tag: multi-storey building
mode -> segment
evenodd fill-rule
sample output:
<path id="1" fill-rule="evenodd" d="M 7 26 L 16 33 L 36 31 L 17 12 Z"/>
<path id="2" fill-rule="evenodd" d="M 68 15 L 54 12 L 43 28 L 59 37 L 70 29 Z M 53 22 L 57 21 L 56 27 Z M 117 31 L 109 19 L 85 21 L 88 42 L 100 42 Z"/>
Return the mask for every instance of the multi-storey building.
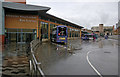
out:
<path id="1" fill-rule="evenodd" d="M 112 35 L 113 34 L 114 26 L 104 26 L 103 24 L 99 24 L 99 26 L 92 27 L 91 29 L 92 31 L 100 36 L 101 35 Z"/>

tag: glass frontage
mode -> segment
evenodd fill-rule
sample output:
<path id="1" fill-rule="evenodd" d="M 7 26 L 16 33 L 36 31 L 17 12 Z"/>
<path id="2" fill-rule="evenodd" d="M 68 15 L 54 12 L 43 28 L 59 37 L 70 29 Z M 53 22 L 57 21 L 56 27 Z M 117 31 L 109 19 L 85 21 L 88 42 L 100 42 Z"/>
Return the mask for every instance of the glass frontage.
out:
<path id="1" fill-rule="evenodd" d="M 52 32 L 54 26 L 55 28 L 55 24 L 50 24 L 50 38 L 52 38 Z"/>
<path id="2" fill-rule="evenodd" d="M 78 37 L 78 31 L 80 30 L 75 29 L 75 37 Z"/>
<path id="3" fill-rule="evenodd" d="M 80 30 L 78 30 L 78 37 L 80 37 Z"/>
<path id="4" fill-rule="evenodd" d="M 70 28 L 68 28 L 68 37 L 70 37 Z"/>
<path id="5" fill-rule="evenodd" d="M 48 23 L 44 22 L 39 23 L 41 24 L 41 34 L 43 39 L 48 39 Z M 71 28 L 68 28 L 68 37 L 80 37 L 80 31 L 79 30 L 74 28 L 75 29 Z M 57 26 L 57 25 L 50 23 L 50 37 L 51 39 L 51 35 L 52 33 L 53 27 Z"/>
<path id="6" fill-rule="evenodd" d="M 35 39 L 36 39 L 36 29 L 5 29 L 5 43 L 17 42 L 18 43 L 25 42 L 23 43 L 28 42 L 29 42 Z"/>
<path id="7" fill-rule="evenodd" d="M 80 31 L 77 29 L 71 29 L 70 27 L 70 37 L 80 37 Z"/>
<path id="8" fill-rule="evenodd" d="M 41 34 L 43 39 L 48 39 L 48 23 L 44 22 L 41 22 Z"/>
<path id="9" fill-rule="evenodd" d="M 55 27 L 55 24 L 50 24 L 50 31 L 52 32 L 53 27 Z"/>
<path id="10" fill-rule="evenodd" d="M 72 29 L 72 37 L 76 36 L 75 35 L 74 29 Z"/>
<path id="11" fill-rule="evenodd" d="M 70 37 L 72 37 L 72 29 L 70 27 Z"/>

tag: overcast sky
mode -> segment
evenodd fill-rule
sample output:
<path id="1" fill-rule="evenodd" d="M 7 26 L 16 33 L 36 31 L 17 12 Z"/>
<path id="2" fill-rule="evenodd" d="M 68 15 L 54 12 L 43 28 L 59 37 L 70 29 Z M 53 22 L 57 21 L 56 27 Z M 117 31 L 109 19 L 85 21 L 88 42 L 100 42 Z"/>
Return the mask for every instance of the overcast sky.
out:
<path id="1" fill-rule="evenodd" d="M 98 24 L 104 24 L 106 26 L 110 26 L 115 25 L 118 21 L 118 1 L 120 0 L 104 0 L 106 1 L 102 0 L 89 0 L 89 3 L 88 0 L 83 0 L 85 1 L 79 0 L 27 0 L 27 4 L 30 4 L 42 6 L 46 6 L 51 8 L 47 13 L 51 14 L 60 18 L 62 18 L 66 20 L 74 23 L 89 29 L 93 26 L 98 26 Z"/>

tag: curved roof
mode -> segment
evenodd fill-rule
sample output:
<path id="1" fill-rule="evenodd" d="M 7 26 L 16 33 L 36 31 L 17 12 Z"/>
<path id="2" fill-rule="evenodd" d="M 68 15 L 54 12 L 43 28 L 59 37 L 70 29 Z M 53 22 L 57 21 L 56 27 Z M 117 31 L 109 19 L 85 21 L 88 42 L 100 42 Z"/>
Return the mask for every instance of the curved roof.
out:
<path id="1" fill-rule="evenodd" d="M 50 7 L 46 7 L 33 5 L 23 4 L 19 3 L 7 2 L 2 2 L 2 6 L 5 8 L 7 8 L 17 10 L 30 11 L 41 11 L 42 10 L 47 11 L 51 8 Z"/>
<path id="2" fill-rule="evenodd" d="M 46 12 L 51 9 L 48 7 L 41 6 L 31 5 L 18 3 L 8 2 L 2 2 L 2 7 L 4 8 L 16 10 L 21 11 L 26 11 L 31 12 L 29 11 L 36 12 L 42 11 Z M 62 22 L 66 24 L 75 26 L 76 27 L 82 29 L 80 28 L 84 28 L 83 27 L 73 23 L 65 20 L 49 14 L 48 13 L 44 13 L 43 15 L 48 18 L 54 19 L 58 21 Z M 39 14 L 42 15 L 42 14 L 43 13 Z"/>
<path id="3" fill-rule="evenodd" d="M 52 19 L 54 19 L 62 22 L 66 24 L 75 26 L 76 27 L 82 29 L 80 28 L 84 28 L 81 26 L 76 24 L 63 19 L 52 15 L 47 13 L 46 12 L 46 16 Z"/>

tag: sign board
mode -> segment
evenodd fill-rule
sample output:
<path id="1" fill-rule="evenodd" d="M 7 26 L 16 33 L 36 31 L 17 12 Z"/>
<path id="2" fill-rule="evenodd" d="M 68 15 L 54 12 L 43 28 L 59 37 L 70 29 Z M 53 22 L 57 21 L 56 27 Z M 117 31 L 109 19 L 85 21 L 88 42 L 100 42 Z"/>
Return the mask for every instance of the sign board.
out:
<path id="1" fill-rule="evenodd" d="M 10 14 L 6 14 L 5 17 L 5 27 L 8 28 L 19 28 L 23 29 L 21 28 L 26 29 L 36 29 L 37 28 L 38 20 L 37 19 L 38 17 L 34 15 L 24 15 Z"/>

